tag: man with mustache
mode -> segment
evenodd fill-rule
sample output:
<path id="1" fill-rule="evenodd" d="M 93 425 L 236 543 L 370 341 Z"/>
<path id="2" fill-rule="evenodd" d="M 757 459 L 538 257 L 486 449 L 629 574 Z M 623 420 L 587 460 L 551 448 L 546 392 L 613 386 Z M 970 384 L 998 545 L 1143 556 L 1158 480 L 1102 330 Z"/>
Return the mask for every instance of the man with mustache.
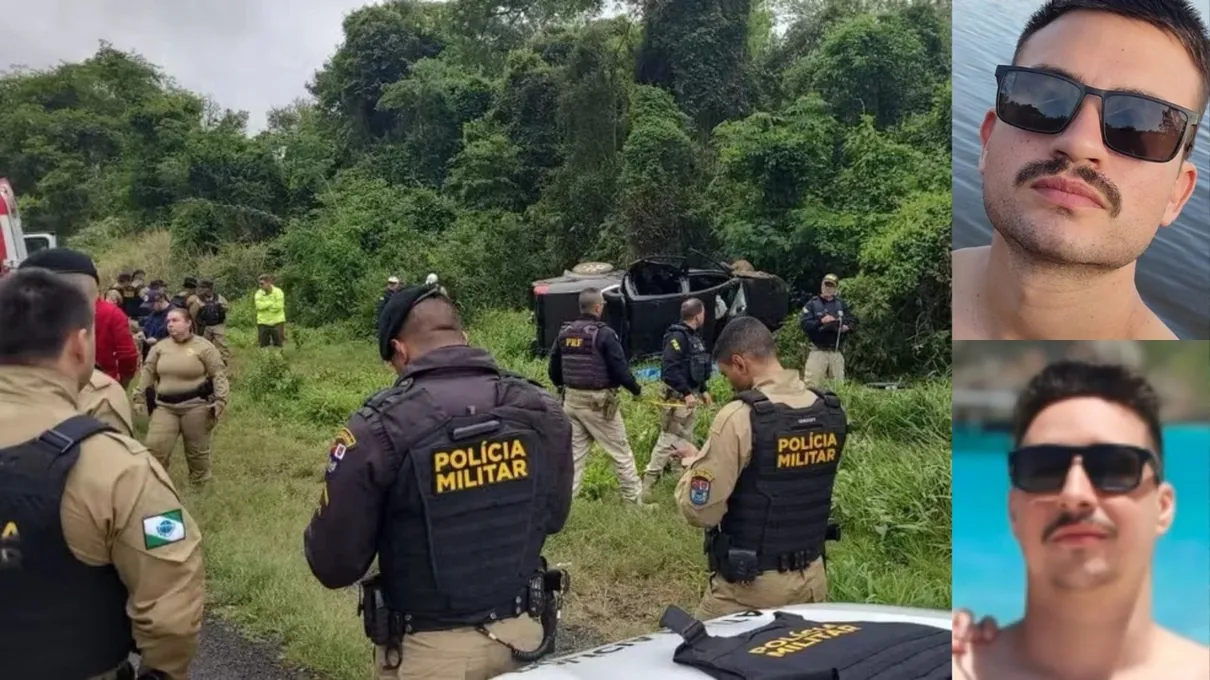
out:
<path id="1" fill-rule="evenodd" d="M 954 618 L 964 624 L 955 634 L 954 677 L 963 680 L 996 680 L 1022 678 L 1203 680 L 1210 676 L 1210 650 L 1161 627 L 1152 619 L 1152 563 L 1155 543 L 1173 523 L 1176 503 L 1174 487 L 1164 479 L 1163 448 L 1159 400 L 1146 379 L 1119 365 L 1066 361 L 1050 365 L 1034 377 L 1018 399 L 1014 415 L 1015 450 L 1009 456 L 1009 471 L 1012 482 L 1008 506 L 1012 530 L 1022 549 L 1027 572 L 1024 619 L 994 634 L 986 620 L 971 631 L 968 612 Z"/>
<path id="2" fill-rule="evenodd" d="M 982 151 L 979 162 L 986 213 L 994 229 L 991 245 L 953 252 L 953 339 L 1177 339 L 1142 299 L 1134 283 L 1136 262 L 1161 227 L 1174 223 L 1194 191 L 1198 172 L 1190 160 L 1198 123 L 1205 112 L 1210 84 L 1210 42 L 1203 21 L 1187 0 L 1050 0 L 1030 19 L 1018 43 L 1012 65 L 997 67 L 997 103 L 981 126 Z"/>

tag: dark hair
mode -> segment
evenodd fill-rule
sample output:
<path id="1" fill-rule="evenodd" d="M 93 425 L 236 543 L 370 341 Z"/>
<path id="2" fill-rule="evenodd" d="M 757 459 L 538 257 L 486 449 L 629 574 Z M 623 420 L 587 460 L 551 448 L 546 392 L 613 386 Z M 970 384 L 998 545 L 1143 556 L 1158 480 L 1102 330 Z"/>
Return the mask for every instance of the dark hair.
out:
<path id="1" fill-rule="evenodd" d="M 714 349 L 714 358 L 720 361 L 728 361 L 733 355 L 739 355 L 760 358 L 776 357 L 776 343 L 772 333 L 761 321 L 753 317 L 740 317 L 729 322 L 717 338 Z"/>
<path id="2" fill-rule="evenodd" d="M 156 279 L 148 282 L 148 287 L 153 288 L 166 288 L 166 282 L 160 279 Z"/>
<path id="3" fill-rule="evenodd" d="M 193 319 L 188 309 L 180 306 L 173 305 L 166 311 L 166 316 L 171 314 L 174 312 L 178 312 L 189 322 L 191 330 L 194 325 Z"/>
<path id="4" fill-rule="evenodd" d="M 199 282 L 198 287 L 203 288 L 212 289 L 214 286 L 214 282 L 209 279 L 203 279 Z"/>
<path id="5" fill-rule="evenodd" d="M 79 330 L 93 328 L 94 304 L 79 288 L 67 279 L 48 270 L 39 268 L 22 268 L 0 280 L 0 329 L 0 365 L 30 365 L 57 358 L 62 352 L 70 335 Z"/>
<path id="6" fill-rule="evenodd" d="M 1026 432 L 1041 411 L 1058 402 L 1073 398 L 1094 397 L 1125 407 L 1134 412 L 1146 425 L 1153 440 L 1157 455 L 1162 456 L 1162 433 L 1160 419 L 1160 400 L 1153 388 L 1144 376 L 1122 365 L 1092 363 L 1080 361 L 1062 361 L 1049 365 L 1033 378 L 1019 396 L 1014 411 L 1014 435 L 1016 446 L 1020 444 Z"/>
<path id="7" fill-rule="evenodd" d="M 1198 70 L 1202 86 L 1199 113 L 1204 114 L 1210 99 L 1210 38 L 1203 18 L 1188 0 L 1051 0 L 1032 15 L 1018 41 L 1013 59 L 1014 65 L 1026 41 L 1037 32 L 1067 13 L 1078 10 L 1102 11 L 1147 23 L 1172 35 L 1185 49 Z M 1191 124 L 1198 125 L 1200 118 Z"/>
<path id="8" fill-rule="evenodd" d="M 138 269 L 133 272 L 133 277 L 144 277 L 146 276 L 146 272 L 144 270 Z"/>
<path id="9" fill-rule="evenodd" d="M 704 306 L 700 299 L 696 298 L 688 298 L 682 303 L 680 312 L 682 321 L 689 321 L 704 310 Z"/>
<path id="10" fill-rule="evenodd" d="M 129 283 L 132 279 L 132 275 L 128 272 L 123 272 L 118 275 L 117 279 L 119 283 Z"/>

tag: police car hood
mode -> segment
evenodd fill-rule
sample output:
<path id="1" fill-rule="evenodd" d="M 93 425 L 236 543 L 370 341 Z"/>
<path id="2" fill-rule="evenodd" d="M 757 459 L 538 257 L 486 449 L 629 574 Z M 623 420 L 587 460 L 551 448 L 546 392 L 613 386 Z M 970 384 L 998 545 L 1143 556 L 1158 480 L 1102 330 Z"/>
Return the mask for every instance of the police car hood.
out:
<path id="1" fill-rule="evenodd" d="M 640 677 L 644 680 L 700 680 L 709 676 L 702 671 L 673 662 L 673 654 L 683 638 L 665 629 L 657 632 L 631 639 L 560 657 L 549 657 L 535 664 L 497 677 L 533 680 L 615 680 L 628 677 Z M 796 614 L 809 620 L 827 623 L 841 623 L 855 621 L 916 623 L 948 630 L 952 627 L 952 615 L 950 611 L 877 605 L 827 603 L 788 606 L 721 617 L 706 622 L 707 631 L 711 636 L 728 637 L 761 627 L 771 622 L 775 610 Z"/>

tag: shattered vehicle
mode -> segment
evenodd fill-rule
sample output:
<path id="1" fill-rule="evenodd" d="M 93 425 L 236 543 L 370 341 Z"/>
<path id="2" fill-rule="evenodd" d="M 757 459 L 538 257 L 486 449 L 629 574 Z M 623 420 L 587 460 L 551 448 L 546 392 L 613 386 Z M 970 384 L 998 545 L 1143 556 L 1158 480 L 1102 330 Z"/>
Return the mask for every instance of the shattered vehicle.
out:
<path id="1" fill-rule="evenodd" d="M 699 298 L 706 307 L 706 321 L 700 333 L 708 349 L 712 349 L 714 340 L 728 321 L 739 316 L 754 316 L 775 332 L 780 327 L 790 310 L 790 291 L 785 281 L 774 275 L 754 270 L 742 261 L 735 266 L 722 264 L 694 251 L 694 257 L 657 256 L 640 259 L 622 271 L 607 263 L 593 262 L 581 263 L 560 276 L 533 282 L 529 291 L 536 333 L 532 350 L 539 356 L 548 354 L 563 324 L 579 317 L 578 294 L 589 287 L 603 291 L 606 307 L 604 321 L 617 332 L 629 359 L 634 360 L 660 355 L 666 327 L 680 320 L 680 304 L 689 297 Z"/>

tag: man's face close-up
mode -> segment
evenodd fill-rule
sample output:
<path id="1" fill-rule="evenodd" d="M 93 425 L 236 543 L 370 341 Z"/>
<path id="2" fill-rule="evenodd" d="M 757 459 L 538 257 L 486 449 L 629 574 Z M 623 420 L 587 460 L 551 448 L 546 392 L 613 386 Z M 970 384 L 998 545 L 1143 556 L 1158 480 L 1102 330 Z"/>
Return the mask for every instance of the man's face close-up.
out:
<path id="1" fill-rule="evenodd" d="M 1044 134 L 1012 127 L 989 112 L 982 127 L 983 149 L 979 164 L 983 179 L 983 198 L 990 222 L 1007 240 L 1042 260 L 1058 264 L 1118 268 L 1139 259 L 1160 227 L 1174 222 L 1196 185 L 1196 169 L 1185 160 L 1184 147 L 1169 162 L 1148 162 L 1107 149 L 1102 136 L 1102 98 L 1091 94 L 1082 101 L 1073 119 L 1060 134 Z M 1058 69 L 1091 88 L 1138 91 L 1196 112 L 1202 109 L 1200 75 L 1191 57 L 1173 36 L 1145 23 L 1104 12 L 1071 11 L 1033 35 L 1025 43 L 1015 65 L 1049 71 Z M 1036 78 L 1028 89 L 1024 85 L 1029 74 L 1008 74 L 1022 84 L 1019 103 L 1054 110 L 1059 95 L 1070 96 L 1070 85 L 1041 86 Z M 1095 198 L 1081 200 L 1064 191 L 1036 185 L 1056 177 L 1075 182 L 1092 191 Z M 1140 115 L 1138 125 L 1157 125 L 1159 121 L 1144 121 Z M 1129 119 L 1115 109 L 1116 120 Z"/>
<path id="2" fill-rule="evenodd" d="M 1155 543 L 1171 524 L 1175 508 L 1174 489 L 1167 483 L 1158 483 L 1154 463 L 1144 464 L 1139 485 L 1129 492 L 1105 492 L 1094 486 L 1096 462 L 1077 456 L 1071 460 L 1060 487 L 1052 491 L 1028 492 L 1013 488 L 1008 499 L 1012 529 L 1022 549 L 1030 581 L 1041 581 L 1063 590 L 1086 590 L 1126 580 L 1135 582 L 1149 571 Z M 1020 449 L 1043 445 L 1081 447 L 1099 444 L 1115 444 L 1155 451 L 1145 422 L 1128 408 L 1094 397 L 1078 397 L 1057 402 L 1043 409 L 1031 423 L 1022 440 Z M 1112 468 L 1122 470 L 1120 462 Z"/>

